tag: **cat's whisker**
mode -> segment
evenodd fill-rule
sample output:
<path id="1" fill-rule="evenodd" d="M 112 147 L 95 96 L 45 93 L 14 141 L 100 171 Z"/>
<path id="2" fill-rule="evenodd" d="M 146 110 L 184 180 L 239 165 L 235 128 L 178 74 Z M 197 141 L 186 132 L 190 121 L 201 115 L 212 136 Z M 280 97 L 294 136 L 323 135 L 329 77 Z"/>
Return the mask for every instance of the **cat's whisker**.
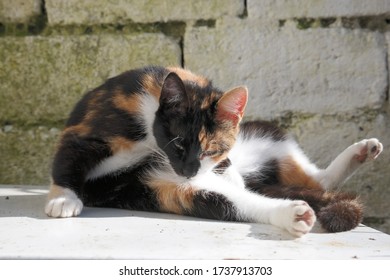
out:
<path id="1" fill-rule="evenodd" d="M 164 150 L 168 145 L 169 147 L 169 144 L 183 137 L 178 136 L 174 138 L 167 143 L 164 147 Z"/>

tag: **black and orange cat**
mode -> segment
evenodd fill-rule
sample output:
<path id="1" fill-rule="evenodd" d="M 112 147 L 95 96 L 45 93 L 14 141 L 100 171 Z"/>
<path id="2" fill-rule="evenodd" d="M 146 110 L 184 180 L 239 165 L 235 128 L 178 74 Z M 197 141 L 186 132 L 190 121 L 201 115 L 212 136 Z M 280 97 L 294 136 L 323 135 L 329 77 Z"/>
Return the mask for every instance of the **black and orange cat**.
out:
<path id="1" fill-rule="evenodd" d="M 300 236 L 310 231 L 317 218 L 321 225 L 328 231 L 333 232 L 349 230 L 357 226 L 362 218 L 362 207 L 356 195 L 332 191 L 333 187 L 340 186 L 362 163 L 375 159 L 382 150 L 382 146 L 377 139 L 363 140 L 347 148 L 324 170 L 318 168 L 307 159 L 294 140 L 279 129 L 266 122 L 251 122 L 241 123 L 248 96 L 246 87 L 238 87 L 224 92 L 213 86 L 209 80 L 180 68 L 147 67 L 129 71 L 110 79 L 97 88 L 87 93 L 75 107 L 62 134 L 54 160 L 52 171 L 52 182 L 45 210 L 48 215 L 54 217 L 68 217 L 80 215 L 83 205 L 166 212 L 220 220 L 268 223 L 285 229 L 295 236 Z"/>

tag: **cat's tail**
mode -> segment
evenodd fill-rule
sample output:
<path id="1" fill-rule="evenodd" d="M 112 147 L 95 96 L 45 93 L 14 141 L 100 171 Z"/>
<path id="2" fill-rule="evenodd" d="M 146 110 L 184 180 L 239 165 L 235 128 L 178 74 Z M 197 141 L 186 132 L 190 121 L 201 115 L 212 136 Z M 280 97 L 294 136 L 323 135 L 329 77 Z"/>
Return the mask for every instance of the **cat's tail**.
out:
<path id="1" fill-rule="evenodd" d="M 351 230 L 358 226 L 361 222 L 363 218 L 363 206 L 358 197 L 352 194 L 344 193 L 325 193 L 324 196 L 328 196 L 328 203 L 316 211 L 316 215 L 318 220 L 321 224 L 324 229 L 329 232 L 339 232 Z"/>
<path id="2" fill-rule="evenodd" d="M 340 232 L 352 230 L 361 223 L 363 216 L 363 206 L 359 199 L 355 194 L 342 192 L 335 192 L 320 190 L 312 190 L 312 192 L 306 193 L 303 195 L 298 195 L 293 199 L 304 199 L 312 207 L 316 214 L 318 221 L 327 232 Z"/>

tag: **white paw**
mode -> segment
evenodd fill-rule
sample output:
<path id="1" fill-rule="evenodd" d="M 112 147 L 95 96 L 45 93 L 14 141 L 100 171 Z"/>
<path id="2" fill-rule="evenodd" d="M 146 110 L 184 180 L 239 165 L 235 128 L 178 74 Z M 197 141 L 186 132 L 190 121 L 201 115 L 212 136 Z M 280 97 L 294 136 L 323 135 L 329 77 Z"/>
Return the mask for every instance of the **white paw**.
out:
<path id="1" fill-rule="evenodd" d="M 45 213 L 49 216 L 58 218 L 59 217 L 65 218 L 66 217 L 78 216 L 80 214 L 83 207 L 83 204 L 73 191 L 65 189 L 61 195 L 57 197 L 49 199 L 46 205 L 45 209 Z"/>
<path id="2" fill-rule="evenodd" d="M 376 159 L 383 150 L 383 145 L 376 138 L 372 138 L 370 139 L 365 139 L 353 145 L 352 146 L 354 150 L 354 159 L 361 163 L 368 162 L 373 160 Z"/>
<path id="3" fill-rule="evenodd" d="M 305 201 L 292 201 L 286 210 L 287 210 L 286 217 L 286 224 L 285 226 L 288 231 L 295 236 L 299 237 L 309 232 L 312 228 L 316 220 L 315 212 L 312 209 Z"/>

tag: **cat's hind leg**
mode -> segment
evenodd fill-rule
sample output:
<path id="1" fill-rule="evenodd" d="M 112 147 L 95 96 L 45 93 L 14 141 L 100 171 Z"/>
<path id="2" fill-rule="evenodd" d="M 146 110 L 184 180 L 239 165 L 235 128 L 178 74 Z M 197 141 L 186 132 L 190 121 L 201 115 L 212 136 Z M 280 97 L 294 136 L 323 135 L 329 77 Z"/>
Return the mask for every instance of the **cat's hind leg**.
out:
<path id="1" fill-rule="evenodd" d="M 354 228 L 361 222 L 363 214 L 362 206 L 357 196 L 353 194 L 339 192 L 325 189 L 317 178 L 318 174 L 326 171 L 314 168 L 301 153 L 295 152 L 271 164 L 265 166 L 251 177 L 247 176 L 245 182 L 247 188 L 258 193 L 271 197 L 278 198 L 302 200 L 306 201 L 315 212 L 318 220 L 324 229 L 330 232 L 337 232 L 350 230 Z"/>
<path id="2" fill-rule="evenodd" d="M 317 175 L 317 179 L 324 188 L 327 189 L 338 186 L 344 182 L 361 166 L 365 163 L 376 159 L 383 150 L 383 146 L 375 137 L 370 139 L 365 139 L 350 146 L 337 156 L 325 170 L 321 170 Z"/>

